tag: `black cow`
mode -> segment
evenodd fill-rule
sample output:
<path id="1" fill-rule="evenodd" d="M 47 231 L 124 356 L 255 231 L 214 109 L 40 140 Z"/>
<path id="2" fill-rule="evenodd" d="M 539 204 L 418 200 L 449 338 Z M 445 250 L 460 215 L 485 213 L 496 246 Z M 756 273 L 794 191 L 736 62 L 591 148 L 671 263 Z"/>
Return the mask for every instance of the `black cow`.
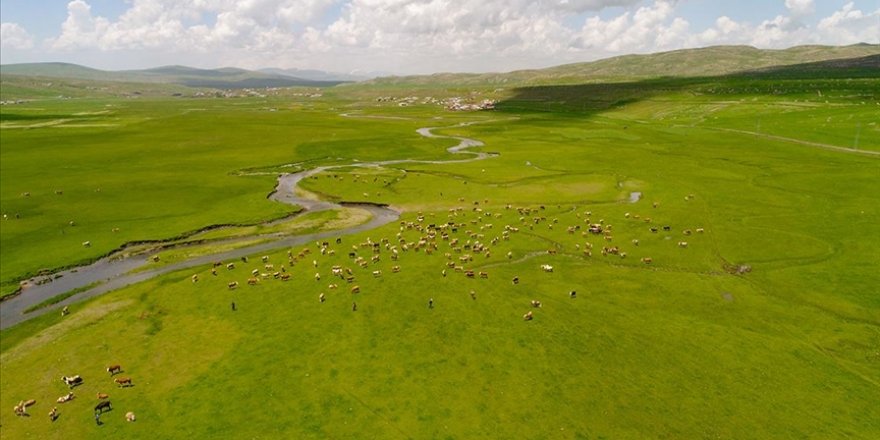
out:
<path id="1" fill-rule="evenodd" d="M 112 410 L 112 408 L 111 401 L 107 400 L 99 402 L 94 408 L 95 413 L 102 413 L 106 410 Z"/>

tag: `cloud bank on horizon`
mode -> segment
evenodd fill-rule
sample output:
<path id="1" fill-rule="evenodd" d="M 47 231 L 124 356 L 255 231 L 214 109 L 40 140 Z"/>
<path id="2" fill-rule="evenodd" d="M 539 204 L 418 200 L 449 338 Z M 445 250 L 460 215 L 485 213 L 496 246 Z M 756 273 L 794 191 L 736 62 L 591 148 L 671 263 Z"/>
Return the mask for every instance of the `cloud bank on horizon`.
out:
<path id="1" fill-rule="evenodd" d="M 68 61 L 108 69 L 142 68 L 164 64 L 183 64 L 202 67 L 236 66 L 248 68 L 273 67 L 313 68 L 340 71 L 380 71 L 407 74 L 414 73 L 503 71 L 591 60 L 627 53 L 642 53 L 725 44 L 742 44 L 765 48 L 781 48 L 805 44 L 843 45 L 864 42 L 876 44 L 880 35 L 880 8 L 869 10 L 870 1 L 846 1 L 776 0 L 709 1 L 697 0 L 219 0 L 130 0 L 110 8 L 105 0 L 52 1 L 36 6 L 31 2 L 11 0 L 4 5 L 3 18 L 13 18 L 0 24 L 0 62 Z M 62 21 L 48 24 L 53 11 Z M 45 8 L 46 17 L 27 8 Z"/>

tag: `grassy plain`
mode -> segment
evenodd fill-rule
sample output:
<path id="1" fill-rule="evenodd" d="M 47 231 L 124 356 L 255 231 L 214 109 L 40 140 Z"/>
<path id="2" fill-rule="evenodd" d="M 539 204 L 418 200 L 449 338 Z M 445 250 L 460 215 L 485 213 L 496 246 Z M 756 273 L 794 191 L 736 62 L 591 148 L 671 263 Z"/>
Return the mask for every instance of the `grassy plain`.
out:
<path id="1" fill-rule="evenodd" d="M 2 211 L 21 212 L 23 218 L 3 221 L 3 278 L 95 256 L 128 240 L 173 236 L 212 223 L 251 223 L 289 211 L 264 200 L 273 179 L 231 175 L 237 170 L 300 162 L 311 165 L 400 158 L 461 159 L 444 153 L 451 141 L 419 138 L 414 128 L 480 120 L 485 123 L 434 131 L 478 139 L 499 156 L 476 162 L 449 164 L 402 164 L 377 170 L 350 168 L 322 173 L 303 183 L 305 189 L 340 200 L 382 202 L 403 209 L 403 222 L 460 224 L 448 241 L 436 237 L 437 252 L 403 251 L 397 239 L 416 244 L 424 233 L 395 224 L 330 243 L 335 255 L 321 255 L 317 246 L 291 266 L 285 249 L 269 255 L 271 264 L 287 266 L 292 281 L 265 279 L 255 286 L 244 285 L 260 259 L 212 277 L 208 267 L 168 275 L 79 304 L 67 318 L 51 314 L 0 332 L 0 407 L 9 408 L 22 399 L 38 399 L 29 419 L 0 411 L 0 433 L 7 438 L 180 437 L 209 438 L 877 438 L 880 434 L 880 300 L 876 264 L 880 257 L 880 167 L 877 80 L 822 82 L 822 97 L 807 80 L 723 80 L 513 89 L 495 112 L 448 113 L 435 106 L 376 104 L 367 91 L 341 87 L 313 102 L 292 104 L 291 100 L 109 102 L 122 122 L 113 129 L 3 128 Z M 44 418 L 54 399 L 67 392 L 60 375 L 82 374 L 86 381 L 53 424 Z M 99 102 L 43 102 L 32 114 L 65 115 L 106 106 Z M 398 262 L 382 244 L 379 261 L 359 268 L 347 253 L 370 259 L 372 251 L 359 244 L 384 239 L 400 249 Z M 90 413 L 95 392 L 110 392 L 115 409 L 96 427 Z M 103 368 L 120 362 L 136 386 L 116 390 Z M 455 239 L 488 244 L 490 255 L 450 246 Z M 613 230 L 611 241 L 585 231 L 588 222 L 601 222 Z M 453 262 L 490 277 L 470 279 L 446 266 L 448 251 Z M 329 273 L 333 265 L 351 268 L 356 278 L 350 285 Z M 406 119 L 339 118 L 340 112 L 401 117 Z M 619 246 L 628 256 L 601 255 L 602 246 Z M 375 93 L 409 95 L 420 92 L 401 87 Z M 122 420 L 129 409 L 139 416 L 133 425 Z M 62 228 L 75 212 L 80 225 Z M 503 240 L 505 224 L 519 229 Z M 531 309 L 536 319 L 527 323 L 520 317 Z M 869 153 L 827 147 L 861 148 Z"/>

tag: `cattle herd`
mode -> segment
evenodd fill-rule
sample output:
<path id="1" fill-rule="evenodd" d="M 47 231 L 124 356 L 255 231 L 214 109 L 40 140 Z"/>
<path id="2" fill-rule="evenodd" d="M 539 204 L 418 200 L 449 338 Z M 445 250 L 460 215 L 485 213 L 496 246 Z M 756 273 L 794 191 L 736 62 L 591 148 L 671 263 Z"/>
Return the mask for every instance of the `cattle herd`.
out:
<path id="1" fill-rule="evenodd" d="M 469 279 L 490 279 L 489 268 L 500 265 L 487 260 L 491 258 L 491 248 L 503 246 L 522 230 L 534 231 L 544 225 L 552 234 L 570 237 L 570 247 L 563 242 L 547 239 L 553 244 L 544 251 L 524 255 L 522 259 L 564 254 L 582 259 L 592 259 L 594 243 L 604 257 L 627 258 L 627 252 L 615 242 L 613 225 L 594 215 L 591 210 L 579 211 L 575 208 L 559 213 L 559 217 L 568 217 L 572 224 L 560 226 L 560 218 L 546 218 L 546 207 L 515 207 L 509 204 L 492 213 L 486 208 L 488 200 L 474 202 L 471 208 L 456 207 L 448 210 L 446 221 L 440 222 L 434 221 L 440 214 L 417 212 L 414 220 L 401 220 L 396 235 L 375 240 L 368 238 L 347 248 L 348 264 L 332 264 L 339 260 L 325 261 L 322 257 L 332 256 L 343 249 L 335 249 L 329 241 L 317 241 L 314 248 L 310 246 L 287 250 L 287 262 L 269 261 L 279 257 L 261 256 L 261 265 L 252 269 L 246 281 L 249 286 L 256 286 L 268 280 L 289 281 L 297 273 L 295 269 L 298 265 L 307 267 L 306 272 L 320 287 L 326 283 L 326 292 L 318 292 L 319 303 L 331 302 L 328 293 L 337 289 L 340 283 L 350 284 L 350 294 L 361 294 L 362 286 L 356 282 L 359 276 L 370 275 L 375 279 L 382 279 L 383 271 L 377 265 L 386 258 L 391 260 L 390 273 L 397 274 L 402 272 L 401 260 L 407 255 L 443 255 L 443 265 L 439 272 L 443 278 L 455 272 Z M 650 235 L 673 230 L 670 225 L 654 226 L 652 218 L 628 212 L 622 216 L 629 226 L 645 223 L 643 237 L 624 240 L 632 246 L 631 253 L 645 253 L 650 247 L 644 245 Z M 225 267 L 229 272 L 236 269 L 235 262 L 216 261 L 210 272 L 217 277 L 217 268 Z M 554 273 L 554 266 L 542 262 L 537 268 L 549 276 Z M 638 261 L 645 265 L 654 265 L 654 257 L 638 255 Z M 510 261 L 516 256 L 513 250 L 504 249 L 502 254 Z M 239 281 L 234 280 L 226 282 L 229 290 L 239 289 Z M 528 311 L 523 317 L 527 320 L 535 319 L 534 311 Z M 492 224 L 507 219 L 510 223 L 498 228 Z M 677 246 L 682 249 L 689 247 L 686 241 L 677 241 Z M 571 299 L 577 298 L 574 290 L 565 290 Z M 520 275 L 511 278 L 514 285 L 520 284 Z M 192 283 L 199 282 L 199 274 L 192 274 Z M 682 229 L 682 234 L 690 236 L 693 229 Z M 540 301 L 532 300 L 531 306 L 540 307 Z M 336 238 L 335 245 L 342 245 L 342 238 Z M 698 233 L 704 233 L 704 228 L 693 228 Z M 476 296 L 471 289 L 470 297 L 475 300 Z M 650 205 L 657 211 L 659 203 Z M 247 263 L 246 257 L 240 260 Z"/>
<path id="2" fill-rule="evenodd" d="M 256 286 L 269 280 L 288 281 L 293 277 L 313 278 L 321 291 L 318 295 L 320 303 L 333 303 L 330 291 L 338 291 L 341 284 L 348 286 L 352 311 L 358 310 L 355 297 L 371 285 L 384 279 L 384 274 L 379 265 L 386 258 L 390 260 L 389 278 L 403 272 L 405 255 L 435 256 L 441 277 L 453 274 L 476 280 L 497 280 L 490 276 L 490 268 L 532 259 L 538 260 L 562 253 L 569 258 L 589 260 L 595 243 L 604 258 L 626 258 L 627 254 L 614 240 L 614 227 L 603 219 L 595 219 L 591 211 L 578 212 L 576 208 L 566 212 L 574 214 L 573 224 L 559 226 L 560 218 L 546 218 L 544 206 L 516 208 L 510 205 L 497 209 L 506 211 L 510 223 L 496 229 L 492 224 L 506 218 L 502 213 L 490 213 L 477 201 L 471 209 L 455 208 L 448 210 L 446 222 L 431 221 L 439 214 L 417 214 L 413 221 L 401 220 L 396 236 L 374 240 L 369 237 L 340 253 L 349 257 L 346 261 L 343 256 L 328 262 L 322 258 L 334 256 L 337 251 L 327 240 L 296 250 L 287 250 L 287 261 L 269 261 L 279 257 L 262 256 L 258 267 L 251 269 L 246 279 L 247 285 Z M 515 248 L 501 250 L 501 262 L 491 260 L 491 247 L 502 247 L 524 230 L 533 231 L 543 225 L 556 237 L 552 241 L 533 232 L 527 233 L 532 239 L 544 239 L 552 244 L 544 251 L 518 255 Z M 663 230 L 672 234 L 670 225 L 653 226 L 651 218 L 627 213 L 623 216 L 627 222 L 643 222 L 647 224 L 642 237 L 625 240 L 644 266 L 654 264 L 654 257 L 644 254 L 649 248 L 649 238 Z M 532 272 L 517 274 L 511 278 L 513 286 L 520 285 L 521 280 L 546 280 L 557 275 L 554 266 L 540 260 Z M 236 274 L 236 263 L 217 261 L 209 268 L 213 277 L 205 278 L 196 273 L 191 276 L 192 283 L 208 283 L 219 277 L 218 269 Z M 85 382 L 80 375 L 61 377 L 69 392 L 56 400 L 58 404 L 75 405 L 74 390 Z M 544 305 L 539 299 L 532 299 L 528 304 L 522 303 L 523 308 L 530 307 L 522 316 L 523 321 L 534 321 Z M 93 408 L 97 422 L 104 412 L 113 410 L 108 394 L 97 393 L 98 402 Z M 123 370 L 119 364 L 105 368 L 119 388 L 134 386 L 130 377 L 114 377 Z M 16 415 L 25 416 L 29 407 L 36 404 L 36 400 L 22 400 L 14 408 Z M 689 242 L 672 240 L 670 235 L 657 243 L 669 240 L 684 253 Z M 692 240 L 704 232 L 704 228 L 694 228 L 695 236 L 690 228 L 681 231 Z M 559 293 L 573 300 L 577 297 L 575 289 L 567 289 Z M 226 279 L 227 289 L 239 289 L 239 281 Z M 60 416 L 56 406 L 48 413 L 52 422 Z M 470 298 L 475 301 L 477 296 L 474 289 L 468 289 Z M 435 304 L 433 296 L 427 295 L 430 310 Z M 135 421 L 134 413 L 124 415 L 127 421 Z M 361 275 L 376 281 L 357 282 Z M 301 276 L 295 269 L 298 265 L 306 267 Z M 335 245 L 342 245 L 342 238 L 335 238 Z M 249 260 L 243 256 L 240 263 L 249 264 Z"/>
<path id="3" fill-rule="evenodd" d="M 68 393 L 56 399 L 56 403 L 61 404 L 65 404 L 75 400 L 74 390 L 85 383 L 84 379 L 79 375 L 74 375 L 70 376 L 62 376 L 61 380 L 68 388 Z M 109 394 L 98 392 L 96 395 L 97 403 L 92 410 L 96 420 L 100 421 L 100 415 L 113 409 Z M 132 379 L 128 377 L 124 378 L 113 377 L 118 373 L 122 373 L 122 367 L 117 364 L 105 368 L 113 379 L 114 383 L 121 388 L 133 386 Z M 35 399 L 21 400 L 14 408 L 14 412 L 16 416 L 29 417 L 28 408 L 38 403 Z M 48 414 L 50 421 L 54 422 L 60 415 L 58 407 L 53 407 Z M 135 417 L 133 412 L 128 412 L 125 417 L 127 421 L 134 421 Z"/>

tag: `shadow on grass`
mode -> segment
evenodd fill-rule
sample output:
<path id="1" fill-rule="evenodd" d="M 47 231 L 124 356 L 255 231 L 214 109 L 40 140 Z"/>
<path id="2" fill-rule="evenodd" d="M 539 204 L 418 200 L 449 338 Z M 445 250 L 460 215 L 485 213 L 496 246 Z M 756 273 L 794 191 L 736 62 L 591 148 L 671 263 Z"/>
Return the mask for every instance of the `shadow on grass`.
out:
<path id="1" fill-rule="evenodd" d="M 64 115 L 54 114 L 33 114 L 11 113 L 8 110 L 0 112 L 0 121 L 34 121 L 47 120 L 70 119 L 94 119 L 94 115 L 87 116 L 83 115 L 76 115 L 68 114 Z"/>
<path id="2" fill-rule="evenodd" d="M 709 77 L 665 77 L 625 82 L 609 82 L 566 85 L 541 85 L 516 88 L 513 96 L 498 103 L 496 109 L 502 112 L 550 112 L 580 116 L 601 112 L 661 95 L 683 94 L 692 96 L 711 95 L 815 95 L 818 89 L 833 89 L 846 92 L 849 98 L 863 100 L 877 100 L 880 87 L 880 54 L 865 57 L 817 62 L 744 71 L 729 75 Z"/>

